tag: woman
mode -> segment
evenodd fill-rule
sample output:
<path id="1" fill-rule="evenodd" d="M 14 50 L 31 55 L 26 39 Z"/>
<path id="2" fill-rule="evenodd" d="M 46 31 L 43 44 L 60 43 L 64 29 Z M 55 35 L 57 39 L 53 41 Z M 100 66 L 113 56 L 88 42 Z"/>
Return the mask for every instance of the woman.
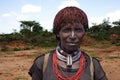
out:
<path id="1" fill-rule="evenodd" d="M 87 54 L 80 50 L 80 46 L 82 42 L 85 32 L 88 27 L 88 20 L 86 14 L 80 9 L 76 7 L 67 7 L 59 11 L 55 17 L 53 25 L 53 31 L 57 38 L 59 42 L 58 45 L 55 50 L 51 51 L 49 54 L 48 60 L 46 60 L 45 56 L 46 55 L 39 56 L 39 57 L 35 59 L 34 63 L 31 68 L 29 72 L 32 78 L 32 80 L 107 80 L 105 73 L 102 68 L 98 60 L 94 58 L 91 61 L 91 59 Z M 45 60 L 46 61 L 47 61 L 46 67 L 44 67 Z"/>

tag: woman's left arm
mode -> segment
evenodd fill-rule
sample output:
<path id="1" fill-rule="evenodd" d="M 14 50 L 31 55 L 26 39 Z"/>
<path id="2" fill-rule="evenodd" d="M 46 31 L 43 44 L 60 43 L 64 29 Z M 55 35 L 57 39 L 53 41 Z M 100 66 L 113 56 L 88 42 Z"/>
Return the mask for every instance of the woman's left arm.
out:
<path id="1" fill-rule="evenodd" d="M 93 58 L 94 70 L 94 80 L 108 80 L 106 75 L 99 61 L 100 60 L 98 60 L 95 58 Z"/>

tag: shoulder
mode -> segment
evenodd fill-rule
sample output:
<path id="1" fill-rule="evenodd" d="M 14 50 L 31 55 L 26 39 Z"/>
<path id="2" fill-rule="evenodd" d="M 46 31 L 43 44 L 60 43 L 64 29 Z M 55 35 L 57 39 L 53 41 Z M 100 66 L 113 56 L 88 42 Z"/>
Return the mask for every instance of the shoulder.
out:
<path id="1" fill-rule="evenodd" d="M 100 63 L 100 61 L 95 57 L 93 57 L 84 52 L 82 52 L 84 56 L 87 63 L 88 64 L 90 65 L 91 61 L 95 67 L 101 66 Z"/>
<path id="2" fill-rule="evenodd" d="M 51 54 L 52 52 L 51 50 L 50 52 L 42 54 L 42 55 L 37 56 L 34 60 L 34 62 L 44 61 L 43 60 L 45 55 L 47 54 Z"/>
<path id="3" fill-rule="evenodd" d="M 33 63 L 29 70 L 29 72 L 28 72 L 31 77 L 32 77 L 33 73 L 34 75 L 36 71 L 39 71 L 39 73 L 42 69 L 42 63 L 41 65 L 42 61 L 44 55 L 41 55 L 35 58 Z M 39 67 L 39 65 L 40 65 L 40 66 Z"/>
<path id="4" fill-rule="evenodd" d="M 90 60 L 91 56 L 90 56 L 85 52 L 82 51 L 83 56 L 84 55 L 86 62 L 90 62 Z"/>
<path id="5" fill-rule="evenodd" d="M 33 74 L 40 73 L 41 75 L 42 72 L 44 60 L 44 56 L 47 54 L 43 54 L 35 58 L 33 63 L 29 70 L 29 72 L 28 72 L 31 77 Z M 49 52 L 51 53 L 48 53 L 50 56 L 52 52 Z"/>
<path id="6" fill-rule="evenodd" d="M 41 54 L 43 55 L 38 56 L 34 59 L 34 63 L 37 63 L 42 62 L 45 55 L 46 54 Z"/>
<path id="7" fill-rule="evenodd" d="M 53 50 L 49 52 L 41 55 L 35 58 L 34 62 L 37 66 L 39 68 L 43 67 L 42 66 L 44 61 L 45 55 L 49 54 L 48 55 L 48 59 L 50 55 L 51 57 L 52 55 L 54 50 Z M 40 66 L 41 66 L 41 67 L 40 67 Z"/>
<path id="8" fill-rule="evenodd" d="M 95 57 L 89 55 L 85 52 L 82 51 L 83 54 L 85 58 L 89 59 L 92 58 L 92 61 L 97 62 L 99 62 L 99 60 Z"/>
<path id="9" fill-rule="evenodd" d="M 42 69 L 43 64 L 44 60 L 44 56 L 47 54 L 43 54 L 41 55 L 36 57 L 34 61 L 34 65 L 35 64 L 37 68 Z"/>

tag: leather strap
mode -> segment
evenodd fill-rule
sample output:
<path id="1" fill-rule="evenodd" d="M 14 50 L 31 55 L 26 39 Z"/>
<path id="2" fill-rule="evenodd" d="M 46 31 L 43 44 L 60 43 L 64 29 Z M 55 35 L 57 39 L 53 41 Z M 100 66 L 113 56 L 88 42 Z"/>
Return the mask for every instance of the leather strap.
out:
<path id="1" fill-rule="evenodd" d="M 90 59 L 90 70 L 91 76 L 91 80 L 94 80 L 94 65 L 92 60 L 93 60 L 91 56 Z"/>
<path id="2" fill-rule="evenodd" d="M 48 62 L 49 54 L 48 52 L 47 55 L 46 53 L 44 57 L 43 68 L 43 73 L 44 73 Z"/>

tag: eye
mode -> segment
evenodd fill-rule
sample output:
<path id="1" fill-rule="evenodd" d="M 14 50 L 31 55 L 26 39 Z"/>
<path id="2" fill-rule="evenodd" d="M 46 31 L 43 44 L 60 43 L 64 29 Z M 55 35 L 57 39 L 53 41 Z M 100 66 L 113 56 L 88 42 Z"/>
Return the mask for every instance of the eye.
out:
<path id="1" fill-rule="evenodd" d="M 78 32 L 82 32 L 85 31 L 81 28 L 76 28 L 75 31 Z"/>
<path id="2" fill-rule="evenodd" d="M 71 29 L 70 28 L 66 28 L 61 31 L 67 33 L 71 31 Z"/>

